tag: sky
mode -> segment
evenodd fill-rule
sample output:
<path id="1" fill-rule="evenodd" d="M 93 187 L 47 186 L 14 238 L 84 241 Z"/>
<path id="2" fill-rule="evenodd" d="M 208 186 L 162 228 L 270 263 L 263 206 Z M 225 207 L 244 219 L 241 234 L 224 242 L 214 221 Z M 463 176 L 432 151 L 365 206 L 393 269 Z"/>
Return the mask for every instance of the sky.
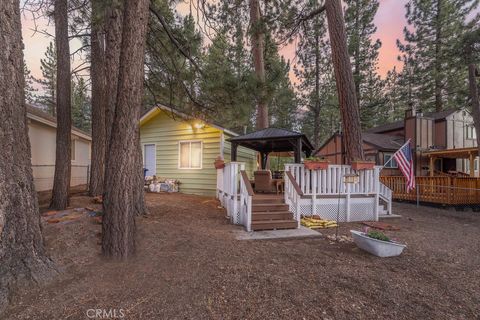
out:
<path id="1" fill-rule="evenodd" d="M 379 55 L 378 73 L 383 76 L 395 66 L 401 67 L 397 60 L 398 52 L 396 45 L 396 39 L 403 39 L 403 29 L 406 24 L 405 15 L 405 5 L 408 0 L 380 0 L 380 6 L 374 21 L 377 27 L 377 32 L 374 39 L 380 39 L 382 43 Z M 24 15 L 22 20 L 23 36 L 25 47 L 24 53 L 26 62 L 34 77 L 41 78 L 40 59 L 44 57 L 44 54 L 48 45 L 51 40 L 48 36 L 38 33 L 33 33 L 34 24 L 28 15 Z M 295 49 L 294 44 L 283 48 L 280 53 L 287 59 L 293 60 L 295 55 Z M 38 21 L 37 23 L 42 29 L 46 29 L 49 33 L 53 33 L 53 26 L 48 26 L 45 21 Z M 71 53 L 80 46 L 78 41 L 71 41 Z"/>

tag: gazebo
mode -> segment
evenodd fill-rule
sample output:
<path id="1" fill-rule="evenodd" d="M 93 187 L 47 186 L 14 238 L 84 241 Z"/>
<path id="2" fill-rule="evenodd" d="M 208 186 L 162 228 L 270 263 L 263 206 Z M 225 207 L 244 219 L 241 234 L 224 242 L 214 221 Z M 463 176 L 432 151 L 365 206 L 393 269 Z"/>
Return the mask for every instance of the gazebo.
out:
<path id="1" fill-rule="evenodd" d="M 294 159 L 295 163 L 301 163 L 301 155 L 303 151 L 307 157 L 310 157 L 314 149 L 314 147 L 303 133 L 277 128 L 267 128 L 240 136 L 235 137 L 228 139 L 231 143 L 231 161 L 237 161 L 237 149 L 239 145 L 259 152 L 261 157 L 261 165 L 262 169 L 265 169 L 267 163 L 268 155 L 273 152 L 277 153 L 294 151 Z"/>

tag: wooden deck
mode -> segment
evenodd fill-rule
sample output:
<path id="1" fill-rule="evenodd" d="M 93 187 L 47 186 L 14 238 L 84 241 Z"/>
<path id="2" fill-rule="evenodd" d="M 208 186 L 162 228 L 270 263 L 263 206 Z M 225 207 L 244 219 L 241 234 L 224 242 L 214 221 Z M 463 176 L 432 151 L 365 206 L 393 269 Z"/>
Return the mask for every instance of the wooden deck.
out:
<path id="1" fill-rule="evenodd" d="M 381 181 L 393 191 L 393 200 L 400 200 L 417 201 L 417 193 L 420 202 L 424 202 L 447 205 L 480 205 L 480 178 L 462 177 L 434 176 L 435 177 L 426 176 L 416 177 L 416 182 L 417 188 L 407 193 L 405 186 L 405 178 L 402 176 L 382 176 Z"/>

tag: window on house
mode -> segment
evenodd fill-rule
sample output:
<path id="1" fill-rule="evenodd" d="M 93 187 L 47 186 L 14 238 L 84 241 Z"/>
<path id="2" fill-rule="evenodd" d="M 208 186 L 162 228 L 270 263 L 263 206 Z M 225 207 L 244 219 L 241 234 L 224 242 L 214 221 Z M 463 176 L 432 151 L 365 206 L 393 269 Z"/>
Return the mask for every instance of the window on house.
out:
<path id="1" fill-rule="evenodd" d="M 202 151 L 203 147 L 201 141 L 179 141 L 179 169 L 202 169 Z"/>
<path id="2" fill-rule="evenodd" d="M 393 157 L 393 154 L 384 154 L 384 162 L 385 168 L 398 168 L 398 165 L 396 161 Z"/>
<path id="3" fill-rule="evenodd" d="M 476 132 L 474 127 L 472 126 L 466 126 L 466 139 L 476 139 Z"/>
<path id="4" fill-rule="evenodd" d="M 76 149 L 75 143 L 75 139 L 71 139 L 71 160 L 74 161 L 75 161 Z"/>

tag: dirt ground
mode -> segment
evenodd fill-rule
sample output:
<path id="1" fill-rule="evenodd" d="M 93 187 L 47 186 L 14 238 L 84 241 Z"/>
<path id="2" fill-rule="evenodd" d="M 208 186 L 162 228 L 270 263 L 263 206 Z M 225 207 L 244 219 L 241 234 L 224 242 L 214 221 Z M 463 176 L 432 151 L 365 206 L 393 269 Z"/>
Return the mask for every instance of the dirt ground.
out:
<path id="1" fill-rule="evenodd" d="M 134 260 L 122 263 L 107 261 L 100 257 L 99 233 L 102 229 L 91 217 L 85 216 L 71 223 L 48 224 L 44 222 L 44 231 L 49 252 L 62 273 L 58 278 L 42 288 L 33 287 L 20 292 L 7 312 L 5 319 L 101 319 L 91 309 L 110 310 L 109 318 L 138 319 L 475 319 L 480 318 L 480 213 L 459 212 L 423 207 L 419 209 L 409 204 L 394 204 L 394 213 L 401 214 L 402 218 L 387 221 L 401 229 L 386 234 L 408 244 L 401 257 L 380 259 L 357 249 L 353 243 L 333 243 L 325 237 L 308 239 L 236 241 L 232 231 L 240 227 L 230 225 L 224 212 L 212 198 L 178 194 L 147 194 L 147 200 L 151 215 L 137 219 L 138 239 L 138 253 Z M 74 207 L 101 207 L 91 204 L 91 198 L 77 195 L 71 200 Z M 341 224 L 341 234 L 348 234 L 349 229 L 361 229 L 360 223 Z M 323 234 L 332 234 L 334 230 L 329 230 Z"/>

